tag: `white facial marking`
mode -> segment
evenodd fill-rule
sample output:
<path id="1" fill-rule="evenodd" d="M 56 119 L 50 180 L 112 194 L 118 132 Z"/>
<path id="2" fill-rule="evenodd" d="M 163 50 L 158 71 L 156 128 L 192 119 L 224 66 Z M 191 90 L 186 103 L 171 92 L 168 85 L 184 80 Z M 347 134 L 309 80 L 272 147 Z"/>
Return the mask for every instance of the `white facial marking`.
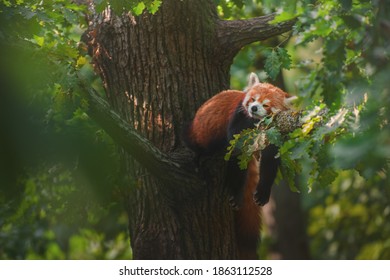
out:
<path id="1" fill-rule="evenodd" d="M 243 106 L 246 110 L 249 116 L 252 118 L 260 119 L 268 114 L 267 109 L 264 108 L 270 106 L 264 106 L 272 101 L 268 99 L 264 99 L 264 100 L 260 102 L 259 99 L 261 98 L 261 94 L 258 94 L 252 95 L 248 92 L 245 97 L 242 104 Z"/>
<path id="2" fill-rule="evenodd" d="M 245 105 L 247 105 L 250 98 L 250 95 L 247 94 L 244 99 L 242 103 L 242 105 L 246 108 L 248 107 Z"/>
<path id="3" fill-rule="evenodd" d="M 267 115 L 267 111 L 264 109 L 262 105 L 257 102 L 255 102 L 251 104 L 248 109 L 249 109 L 248 111 L 249 115 L 253 118 L 257 118 L 259 119 Z"/>
<path id="4" fill-rule="evenodd" d="M 267 115 L 267 111 L 264 109 L 263 104 L 263 103 L 256 100 L 257 101 L 249 102 L 248 104 L 247 111 L 250 117 L 254 118 L 259 119 Z"/>

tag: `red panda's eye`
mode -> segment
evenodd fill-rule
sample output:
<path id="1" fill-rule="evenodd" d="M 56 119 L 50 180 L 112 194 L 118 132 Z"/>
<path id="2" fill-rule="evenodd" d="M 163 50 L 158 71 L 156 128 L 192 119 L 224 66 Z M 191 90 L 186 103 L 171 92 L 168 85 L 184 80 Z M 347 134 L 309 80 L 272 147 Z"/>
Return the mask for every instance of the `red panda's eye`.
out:
<path id="1" fill-rule="evenodd" d="M 265 108 L 269 108 L 270 106 L 267 104 L 263 104 L 264 109 Z"/>

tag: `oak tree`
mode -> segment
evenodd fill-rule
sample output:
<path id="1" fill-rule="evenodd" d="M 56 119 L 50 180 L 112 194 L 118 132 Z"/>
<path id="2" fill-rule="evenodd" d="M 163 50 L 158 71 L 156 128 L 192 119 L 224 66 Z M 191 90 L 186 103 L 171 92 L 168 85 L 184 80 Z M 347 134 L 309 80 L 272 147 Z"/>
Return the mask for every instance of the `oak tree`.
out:
<path id="1" fill-rule="evenodd" d="M 183 144 L 182 133 L 200 105 L 215 94 L 229 87 L 229 70 L 235 56 L 245 45 L 287 32 L 292 28 L 294 20 L 271 24 L 274 14 L 243 20 L 223 20 L 218 17 L 215 3 L 210 0 L 164 0 L 156 13 L 143 12 L 138 17 L 129 12 L 118 14 L 108 7 L 101 12 L 93 11 L 85 38 L 95 67 L 103 82 L 108 104 L 90 92 L 91 115 L 120 144 L 122 173 L 127 175 L 127 180 L 123 179 L 121 189 L 125 197 L 127 210 L 129 214 L 129 228 L 134 258 L 140 259 L 237 259 L 237 242 L 234 229 L 234 212 L 228 204 L 228 196 L 224 189 L 225 173 L 223 155 L 198 159 Z"/>

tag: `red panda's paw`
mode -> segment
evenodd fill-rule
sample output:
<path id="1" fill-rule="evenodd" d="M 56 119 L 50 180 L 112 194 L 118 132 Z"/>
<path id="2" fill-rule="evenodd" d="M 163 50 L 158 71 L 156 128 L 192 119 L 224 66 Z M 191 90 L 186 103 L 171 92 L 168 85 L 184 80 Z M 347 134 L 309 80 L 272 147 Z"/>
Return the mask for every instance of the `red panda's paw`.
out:
<path id="1" fill-rule="evenodd" d="M 261 190 L 257 190 L 253 195 L 253 198 L 255 203 L 260 206 L 263 206 L 269 202 L 270 196 L 270 191 L 265 191 L 267 190 L 259 189 Z"/>

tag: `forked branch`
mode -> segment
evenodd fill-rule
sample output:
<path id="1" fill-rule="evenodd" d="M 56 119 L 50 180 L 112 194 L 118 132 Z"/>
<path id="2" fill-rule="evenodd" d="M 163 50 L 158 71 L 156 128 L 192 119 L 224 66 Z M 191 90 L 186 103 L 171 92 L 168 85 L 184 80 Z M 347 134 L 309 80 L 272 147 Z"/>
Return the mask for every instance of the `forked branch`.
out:
<path id="1" fill-rule="evenodd" d="M 176 187 L 185 185 L 189 187 L 194 186 L 199 186 L 202 184 L 199 179 L 194 173 L 186 170 L 183 166 L 161 151 L 147 139 L 139 134 L 123 119 L 113 110 L 111 109 L 110 105 L 91 88 L 82 84 L 81 87 L 84 91 L 84 95 L 88 98 L 89 104 L 88 115 L 95 121 L 113 138 L 116 143 L 122 147 L 154 176 L 163 182 L 165 186 L 169 186 Z"/>
<path id="2" fill-rule="evenodd" d="M 263 16 L 244 20 L 219 20 L 217 27 L 217 36 L 221 47 L 230 57 L 234 57 L 241 48 L 251 43 L 264 40 L 282 34 L 291 30 L 296 21 L 295 19 L 290 20 L 274 24 L 269 23 L 275 18 L 275 14 L 271 14 Z"/>

